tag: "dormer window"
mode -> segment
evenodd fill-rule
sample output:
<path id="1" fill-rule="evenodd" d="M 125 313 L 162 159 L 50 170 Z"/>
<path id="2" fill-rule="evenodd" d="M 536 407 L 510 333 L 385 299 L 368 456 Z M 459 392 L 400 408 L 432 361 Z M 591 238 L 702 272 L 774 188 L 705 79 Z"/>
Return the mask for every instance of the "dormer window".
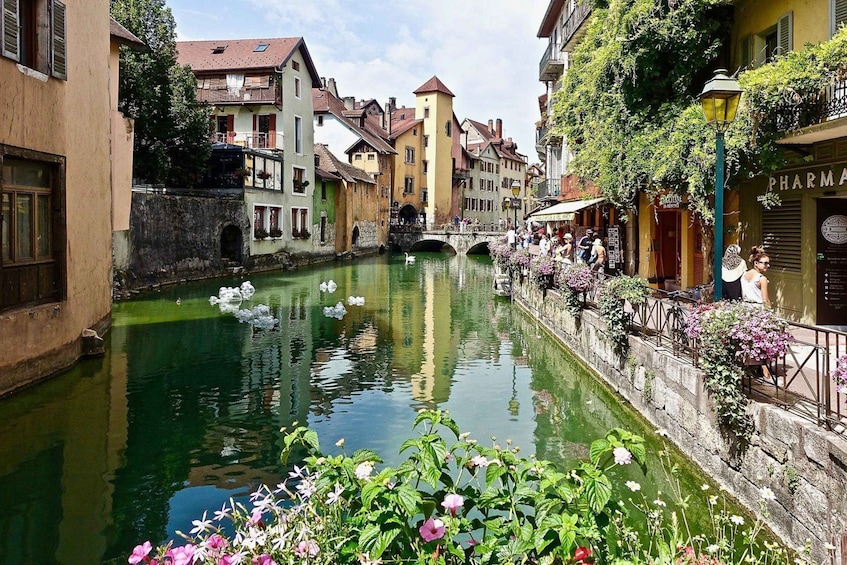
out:
<path id="1" fill-rule="evenodd" d="M 269 46 L 269 44 L 265 43 L 260 43 L 255 47 L 253 51 L 256 52 L 264 52 Z"/>
<path id="2" fill-rule="evenodd" d="M 222 54 L 225 50 L 227 46 L 225 45 L 218 45 L 212 49 L 212 54 Z"/>

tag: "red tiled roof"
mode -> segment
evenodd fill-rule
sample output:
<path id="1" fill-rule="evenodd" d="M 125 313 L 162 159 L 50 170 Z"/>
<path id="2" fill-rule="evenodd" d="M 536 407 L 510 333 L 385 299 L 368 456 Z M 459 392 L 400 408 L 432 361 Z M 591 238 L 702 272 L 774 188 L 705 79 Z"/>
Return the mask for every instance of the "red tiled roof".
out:
<path id="1" fill-rule="evenodd" d="M 494 138 L 494 134 L 489 130 L 487 125 L 469 118 L 465 119 L 472 124 L 479 132 L 485 139 L 489 140 Z"/>
<path id="2" fill-rule="evenodd" d="M 300 49 L 311 77 L 312 87 L 320 87 L 320 79 L 302 37 L 287 38 L 218 40 L 175 42 L 178 52 L 177 62 L 181 65 L 189 65 L 195 73 L 215 71 L 221 72 L 235 70 L 257 70 L 283 67 L 295 52 Z M 255 51 L 259 45 L 268 45 L 263 51 Z M 217 48 L 223 48 L 222 52 L 216 54 L 212 52 Z"/>
<path id="3" fill-rule="evenodd" d="M 372 184 L 377 184 L 372 176 L 363 170 L 339 160 L 324 144 L 314 144 L 314 153 L 319 156 L 320 168 L 328 172 L 337 174 L 344 180 L 348 182 L 354 181 Z"/>
<path id="4" fill-rule="evenodd" d="M 114 38 L 119 43 L 137 49 L 142 50 L 147 48 L 146 44 L 113 18 L 110 17 L 110 37 Z"/>
<path id="5" fill-rule="evenodd" d="M 549 37 L 557 24 L 559 14 L 560 14 L 565 4 L 564 0 L 550 0 L 538 32 L 536 37 L 543 38 Z"/>
<path id="6" fill-rule="evenodd" d="M 317 114 L 324 113 L 328 113 L 336 116 L 339 120 L 343 120 L 346 125 L 377 151 L 381 153 L 385 153 L 396 154 L 396 150 L 386 141 L 381 134 L 368 127 L 362 128 L 357 125 L 358 120 L 349 120 L 345 118 L 345 108 L 343 100 L 336 97 L 329 91 L 316 88 L 312 88 L 312 95 L 314 111 Z"/>
<path id="7" fill-rule="evenodd" d="M 422 94 L 430 92 L 440 92 L 448 95 L 452 97 L 456 96 L 435 76 L 434 76 L 413 92 L 415 94 Z"/>

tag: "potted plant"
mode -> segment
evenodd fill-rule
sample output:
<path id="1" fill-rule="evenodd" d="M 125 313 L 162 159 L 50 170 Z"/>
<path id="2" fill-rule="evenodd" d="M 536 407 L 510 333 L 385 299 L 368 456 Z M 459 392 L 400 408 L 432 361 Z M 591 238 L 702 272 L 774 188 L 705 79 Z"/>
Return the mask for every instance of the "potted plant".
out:
<path id="1" fill-rule="evenodd" d="M 261 171 L 257 173 L 257 177 L 262 180 L 266 180 L 270 178 L 272 175 L 268 172 L 264 170 Z"/>
<path id="2" fill-rule="evenodd" d="M 303 239 L 309 239 L 311 235 L 309 231 L 305 229 L 303 229 L 300 233 L 300 237 Z"/>
<path id="3" fill-rule="evenodd" d="M 247 177 L 251 174 L 251 170 L 248 168 L 241 167 L 234 170 L 233 173 L 235 176 L 245 178 L 243 177 Z"/>
<path id="4" fill-rule="evenodd" d="M 278 238 L 282 237 L 282 230 L 276 227 L 269 230 L 269 234 L 271 238 Z"/>
<path id="5" fill-rule="evenodd" d="M 299 239 L 300 237 L 300 230 L 299 230 L 295 228 L 295 229 L 292 230 L 292 238 L 295 239 Z"/>
<path id="6" fill-rule="evenodd" d="M 264 239 L 268 237 L 269 235 L 267 230 L 266 230 L 262 227 L 256 227 L 254 230 L 254 238 L 257 239 Z"/>

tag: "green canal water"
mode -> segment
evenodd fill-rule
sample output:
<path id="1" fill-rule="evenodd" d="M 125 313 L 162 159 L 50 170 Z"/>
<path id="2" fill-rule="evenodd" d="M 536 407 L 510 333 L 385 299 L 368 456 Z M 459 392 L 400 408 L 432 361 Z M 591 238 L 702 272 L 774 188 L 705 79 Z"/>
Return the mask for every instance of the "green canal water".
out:
<path id="1" fill-rule="evenodd" d="M 280 322 L 278 330 L 259 333 L 208 302 L 221 286 L 238 286 L 242 279 L 225 279 L 164 289 L 115 305 L 113 328 L 106 337 L 106 356 L 82 362 L 63 375 L 0 402 L 0 564 L 124 563 L 133 546 L 148 539 L 159 542 L 191 528 L 191 521 L 264 483 L 276 484 L 287 474 L 278 462 L 283 427 L 306 422 L 318 432 L 325 450 L 344 437 L 348 451 L 366 447 L 379 451 L 390 465 L 399 462 L 399 443 L 408 436 L 415 413 L 423 407 L 449 409 L 461 428 L 479 439 L 510 439 L 524 451 L 568 466 L 587 456 L 589 443 L 617 425 L 646 435 L 652 452 L 662 449 L 662 440 L 523 313 L 507 301 L 492 297 L 492 270 L 489 258 L 419 253 L 416 264 L 406 266 L 402 257 L 381 257 L 297 271 L 250 276 L 257 293 L 245 306 L 268 304 Z M 614 471 L 617 498 L 628 498 L 623 482 L 631 479 L 642 483 L 648 501 L 668 487 L 662 469 L 651 465 L 645 477 L 634 464 Z M 681 484 L 694 498 L 692 513 L 706 512 L 702 480 L 682 461 Z M 342 320 L 326 317 L 322 309 L 343 300 L 348 311 Z M 320 292 L 319 284 L 332 279 L 339 285 L 334 293 Z M 348 295 L 365 297 L 364 306 L 346 306 Z"/>

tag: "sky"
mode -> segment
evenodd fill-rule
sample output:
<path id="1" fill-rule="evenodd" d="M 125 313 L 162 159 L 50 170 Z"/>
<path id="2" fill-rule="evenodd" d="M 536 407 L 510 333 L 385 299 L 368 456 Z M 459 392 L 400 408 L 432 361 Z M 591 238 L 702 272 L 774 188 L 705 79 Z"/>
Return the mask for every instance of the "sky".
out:
<path id="1" fill-rule="evenodd" d="M 414 91 L 435 74 L 454 94 L 454 112 L 460 121 L 469 118 L 485 123 L 502 118 L 504 137 L 512 137 L 531 165 L 539 160 L 535 148 L 535 122 L 540 119 L 538 97 L 545 92 L 544 84 L 538 81 L 538 66 L 548 41 L 536 36 L 549 0 L 231 0 L 223 3 L 206 0 L 166 0 L 176 20 L 178 41 L 201 40 L 291 37 L 303 36 L 319 76 L 335 79 L 340 96 L 354 96 L 357 100 L 374 98 L 384 107 L 389 97 L 396 97 L 398 106 L 414 107 Z"/>

